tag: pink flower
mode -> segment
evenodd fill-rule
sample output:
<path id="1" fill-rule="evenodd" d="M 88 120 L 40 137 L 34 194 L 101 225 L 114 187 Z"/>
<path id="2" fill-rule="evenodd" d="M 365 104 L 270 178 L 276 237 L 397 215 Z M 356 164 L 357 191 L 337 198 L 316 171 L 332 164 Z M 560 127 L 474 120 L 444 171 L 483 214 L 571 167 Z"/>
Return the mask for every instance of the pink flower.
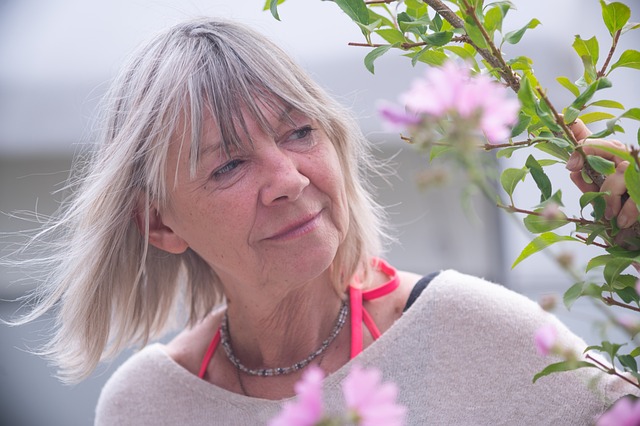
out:
<path id="1" fill-rule="evenodd" d="M 639 278 L 636 282 L 635 287 L 636 292 L 640 295 L 640 280 Z"/>
<path id="2" fill-rule="evenodd" d="M 511 132 L 510 127 L 516 123 L 518 112 L 520 108 L 519 102 L 513 98 L 509 98 L 507 89 L 484 75 L 471 76 L 469 68 L 448 60 L 442 67 L 432 67 L 427 70 L 424 78 L 415 80 L 408 91 L 400 96 L 400 100 L 407 110 L 416 114 L 441 119 L 451 117 L 474 122 L 474 127 L 479 128 L 491 143 L 497 143 L 508 138 Z M 403 125 L 396 115 L 389 117 L 388 109 L 383 112 L 383 118 L 395 125 Z"/>
<path id="3" fill-rule="evenodd" d="M 563 219 L 565 217 L 558 204 L 554 202 L 549 202 L 545 206 L 541 212 L 541 216 L 546 219 L 549 220 Z"/>
<path id="4" fill-rule="evenodd" d="M 402 108 L 397 105 L 386 102 L 381 102 L 378 106 L 378 112 L 384 120 L 383 122 L 389 130 L 398 130 L 413 125 L 418 124 L 420 120 L 416 114 L 408 112 L 406 109 Z"/>
<path id="5" fill-rule="evenodd" d="M 321 419 L 323 410 L 322 399 L 322 383 L 324 375 L 321 369 L 315 366 L 310 366 L 303 375 L 301 380 L 295 384 L 295 389 L 297 396 L 296 401 L 286 402 L 280 414 L 270 421 L 269 426 L 313 426 Z"/>
<path id="6" fill-rule="evenodd" d="M 364 369 L 356 364 L 343 384 L 343 391 L 347 407 L 354 412 L 358 420 L 355 423 L 361 426 L 399 426 L 403 424 L 406 411 L 405 407 L 396 403 L 398 389 L 394 383 L 381 383 L 382 373 L 377 369 Z"/>
<path id="7" fill-rule="evenodd" d="M 596 426 L 635 426 L 640 425 L 640 400 L 634 400 L 628 396 L 620 399 L 606 412 L 597 420 Z"/>
<path id="8" fill-rule="evenodd" d="M 553 325 L 549 324 L 541 327 L 535 332 L 534 341 L 537 352 L 542 356 L 547 356 L 553 347 L 556 341 L 557 337 L 557 331 Z"/>

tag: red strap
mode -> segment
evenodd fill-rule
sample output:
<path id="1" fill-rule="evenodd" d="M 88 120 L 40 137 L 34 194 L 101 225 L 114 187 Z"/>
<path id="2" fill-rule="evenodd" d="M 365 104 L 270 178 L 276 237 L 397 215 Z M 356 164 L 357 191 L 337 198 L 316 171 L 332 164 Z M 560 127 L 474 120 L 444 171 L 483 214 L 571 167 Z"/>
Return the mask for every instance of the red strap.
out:
<path id="1" fill-rule="evenodd" d="M 211 342 L 208 348 L 204 358 L 202 362 L 198 376 L 199 378 L 204 379 L 204 375 L 206 374 L 207 368 L 220 340 L 220 329 L 219 327 Z"/>
<path id="2" fill-rule="evenodd" d="M 363 311 L 363 319 L 365 324 L 369 330 L 372 335 L 373 339 L 376 340 L 381 336 L 381 334 L 375 323 L 373 319 L 366 309 L 365 310 L 363 306 L 362 313 Z"/>
<path id="3" fill-rule="evenodd" d="M 383 260 L 374 257 L 373 261 L 373 265 L 384 274 L 390 277 L 389 281 L 374 289 L 368 290 L 362 293 L 363 299 L 367 301 L 382 297 L 392 292 L 399 287 L 400 281 L 396 269 Z"/>
<path id="4" fill-rule="evenodd" d="M 362 293 L 361 289 L 359 287 L 359 279 L 354 276 L 354 282 L 350 287 L 351 326 L 351 349 L 350 358 L 353 358 L 362 352 L 363 348 L 363 339 L 362 322 L 363 318 Z"/>

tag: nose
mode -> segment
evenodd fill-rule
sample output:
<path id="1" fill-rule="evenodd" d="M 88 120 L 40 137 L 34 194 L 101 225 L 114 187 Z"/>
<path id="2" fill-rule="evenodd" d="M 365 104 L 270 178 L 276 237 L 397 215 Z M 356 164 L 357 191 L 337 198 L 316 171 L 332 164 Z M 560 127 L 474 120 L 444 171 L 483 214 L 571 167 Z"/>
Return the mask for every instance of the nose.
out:
<path id="1" fill-rule="evenodd" d="M 276 146 L 271 149 L 265 159 L 264 168 L 264 183 L 261 189 L 260 195 L 262 203 L 267 206 L 286 201 L 295 201 L 306 187 L 311 183 L 308 177 L 301 173 L 298 165 L 294 158 L 295 154 L 290 153 Z"/>

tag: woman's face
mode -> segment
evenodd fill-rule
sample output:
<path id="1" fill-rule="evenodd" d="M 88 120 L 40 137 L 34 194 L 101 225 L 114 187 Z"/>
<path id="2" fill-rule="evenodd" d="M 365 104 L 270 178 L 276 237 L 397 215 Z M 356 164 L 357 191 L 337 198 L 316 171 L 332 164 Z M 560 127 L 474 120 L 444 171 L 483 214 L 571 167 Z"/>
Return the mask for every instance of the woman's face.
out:
<path id="1" fill-rule="evenodd" d="M 245 150 L 232 150 L 228 156 L 220 146 L 221 138 L 211 118 L 205 124 L 196 176 L 191 179 L 187 142 L 180 150 L 180 140 L 175 140 L 170 148 L 168 163 L 168 177 L 170 192 L 170 209 L 162 214 L 163 222 L 210 265 L 222 280 L 227 296 L 232 288 L 246 288 L 248 283 L 263 284 L 276 282 L 285 289 L 296 283 L 307 282 L 328 270 L 347 231 L 349 219 L 343 175 L 335 148 L 323 130 L 314 122 L 300 113 L 292 113 L 289 119 L 264 109 L 265 116 L 275 131 L 276 137 L 266 134 L 249 114 L 245 114 L 245 120 L 253 141 L 253 147 L 245 140 Z M 173 176 L 177 176 L 177 184 L 172 186 Z"/>

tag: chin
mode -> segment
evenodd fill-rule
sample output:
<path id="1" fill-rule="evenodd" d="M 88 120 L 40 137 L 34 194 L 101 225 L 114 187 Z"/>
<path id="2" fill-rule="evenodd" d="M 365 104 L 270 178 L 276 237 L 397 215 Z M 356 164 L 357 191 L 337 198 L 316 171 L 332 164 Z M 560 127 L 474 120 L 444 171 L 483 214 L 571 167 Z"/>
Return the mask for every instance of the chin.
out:
<path id="1" fill-rule="evenodd" d="M 286 280 L 302 282 L 308 281 L 316 278 L 329 270 L 335 258 L 339 244 L 335 244 L 315 245 L 306 250 L 300 250 L 290 256 L 286 259 L 282 259 L 280 265 L 280 273 L 284 275 Z"/>

